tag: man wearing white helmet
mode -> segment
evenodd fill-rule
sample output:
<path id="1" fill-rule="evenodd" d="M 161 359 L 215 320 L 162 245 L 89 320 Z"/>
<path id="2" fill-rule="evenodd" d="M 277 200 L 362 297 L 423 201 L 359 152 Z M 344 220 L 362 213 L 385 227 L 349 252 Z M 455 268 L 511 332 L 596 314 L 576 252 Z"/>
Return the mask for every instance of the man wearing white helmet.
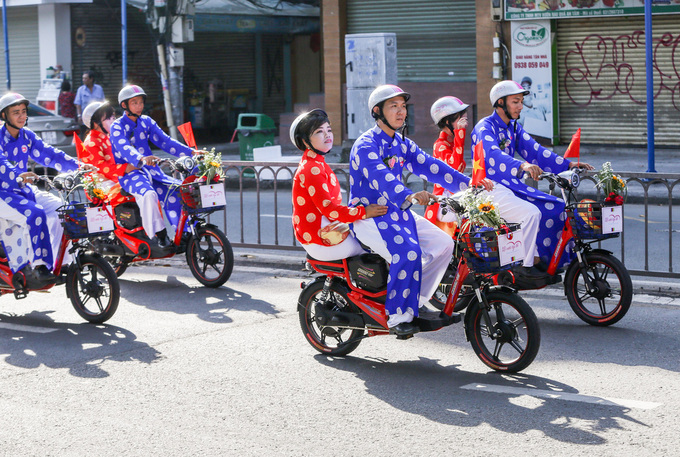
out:
<path id="1" fill-rule="evenodd" d="M 118 181 L 122 188 L 134 196 L 138 202 L 148 202 L 140 206 L 144 226 L 154 233 L 148 235 L 160 248 L 170 248 L 172 244 L 157 206 L 160 202 L 172 227 L 177 227 L 181 210 L 181 201 L 177 193 L 179 181 L 165 174 L 156 164 L 160 159 L 152 153 L 149 142 L 164 151 L 177 157 L 193 154 L 192 149 L 167 135 L 152 118 L 143 114 L 146 95 L 141 87 L 134 85 L 128 85 L 121 90 L 118 96 L 118 101 L 125 114 L 117 119 L 111 126 L 110 138 L 115 161 L 119 164 L 130 164 L 137 168 L 119 177 Z"/>
<path id="2" fill-rule="evenodd" d="M 375 126 L 360 136 L 353 145 L 350 155 L 350 198 L 352 204 L 374 204 L 387 205 L 388 211 L 386 215 L 366 220 L 354 227 L 357 238 L 390 263 L 385 306 L 388 317 L 388 325 L 398 335 L 405 336 L 415 333 L 419 329 L 411 323 L 418 314 L 419 307 L 426 304 L 434 292 L 450 261 L 453 248 L 453 238 L 410 210 L 413 201 L 425 206 L 434 195 L 426 191 L 413 192 L 402 183 L 402 173 L 404 169 L 455 192 L 467 187 L 469 179 L 443 162 L 430 156 L 399 132 L 405 124 L 407 112 L 406 105 L 410 95 L 394 85 L 384 85 L 376 88 L 370 95 L 368 106 L 376 122 Z M 483 184 L 490 189 L 493 185 L 486 179 Z"/>
<path id="3" fill-rule="evenodd" d="M 59 172 L 77 170 L 78 162 L 60 150 L 46 144 L 33 132 L 25 126 L 28 120 L 27 109 L 29 101 L 18 93 L 8 93 L 0 98 L 0 120 L 5 121 L 0 131 L 0 150 L 2 158 L 0 165 L 0 197 L 10 206 L 26 216 L 34 255 L 32 263 L 35 275 L 40 281 L 47 282 L 56 279 L 51 272 L 53 265 L 53 256 L 58 250 L 63 230 L 56 209 L 63 204 L 60 199 L 48 192 L 40 191 L 31 184 L 38 176 L 34 173 L 28 171 L 29 158 L 46 167 L 53 168 Z"/>
<path id="4" fill-rule="evenodd" d="M 578 166 L 538 144 L 522 127 L 517 121 L 523 108 L 523 98 L 529 92 L 517 82 L 508 80 L 497 83 L 490 91 L 490 101 L 494 108 L 493 114 L 479 121 L 472 133 L 472 145 L 483 144 L 487 177 L 499 184 L 494 191 L 494 200 L 504 218 L 511 223 L 521 221 L 527 250 L 524 262 L 525 269 L 517 272 L 532 277 L 540 277 L 550 259 L 564 224 L 564 201 L 556 197 L 544 193 L 523 183 L 521 179 L 528 175 L 535 180 L 544 171 L 558 173 Z M 567 249 L 561 263 L 570 260 L 571 249 Z M 581 162 L 580 166 L 587 169 L 593 169 L 591 165 Z M 534 265 L 541 258 L 537 269 Z"/>

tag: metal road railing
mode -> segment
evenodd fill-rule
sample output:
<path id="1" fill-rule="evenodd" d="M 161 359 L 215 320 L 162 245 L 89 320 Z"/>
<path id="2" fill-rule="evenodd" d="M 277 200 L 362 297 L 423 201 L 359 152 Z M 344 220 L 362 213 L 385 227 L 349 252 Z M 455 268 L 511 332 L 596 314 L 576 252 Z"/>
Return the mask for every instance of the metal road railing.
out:
<path id="1" fill-rule="evenodd" d="M 227 196 L 227 208 L 225 212 L 213 215 L 212 222 L 223 226 L 233 246 L 257 249 L 304 250 L 295 239 L 292 228 L 292 207 L 291 186 L 297 162 L 269 162 L 229 161 L 223 163 Z M 618 172 L 628 185 L 628 195 L 624 209 L 624 231 L 620 237 L 600 243 L 602 248 L 610 250 L 625 263 L 631 274 L 644 276 L 680 278 L 680 261 L 673 256 L 674 246 L 680 244 L 677 234 L 680 228 L 673 228 L 673 215 L 674 205 L 680 208 L 680 200 L 673 194 L 680 182 L 680 174 L 642 173 Z M 603 197 L 595 187 L 595 180 L 592 172 L 583 174 L 583 182 L 579 190 L 579 197 L 599 200 Z M 346 192 L 349 188 L 349 163 L 330 164 L 340 181 L 346 202 Z M 428 185 L 416 176 L 409 174 L 405 176 L 405 183 L 414 190 L 428 189 Z M 539 183 L 539 188 L 545 191 L 543 184 Z"/>
<path id="2" fill-rule="evenodd" d="M 279 250 L 304 250 L 294 237 L 292 226 L 292 181 L 298 162 L 273 162 L 223 161 L 227 202 L 226 211 L 212 214 L 211 221 L 223 229 L 234 247 Z M 676 190 L 680 182 L 680 174 L 616 172 L 628 183 L 627 203 L 623 206 L 624 230 L 621 236 L 601 243 L 602 248 L 610 250 L 624 263 L 631 274 L 642 276 L 680 278 L 680 256 L 674 256 L 674 247 L 680 245 L 680 226 L 674 229 L 674 208 L 680 208 L 680 200 Z M 582 184 L 579 188 L 579 199 L 588 198 L 599 201 L 603 197 L 595 185 L 594 172 L 583 174 Z M 349 186 L 349 164 L 330 164 L 342 185 L 345 202 Z M 413 191 L 432 188 L 420 178 L 408 173 L 403 180 Z M 417 207 L 413 209 L 422 215 L 423 207 Z M 545 192 L 544 183 L 539 183 L 538 187 Z"/>

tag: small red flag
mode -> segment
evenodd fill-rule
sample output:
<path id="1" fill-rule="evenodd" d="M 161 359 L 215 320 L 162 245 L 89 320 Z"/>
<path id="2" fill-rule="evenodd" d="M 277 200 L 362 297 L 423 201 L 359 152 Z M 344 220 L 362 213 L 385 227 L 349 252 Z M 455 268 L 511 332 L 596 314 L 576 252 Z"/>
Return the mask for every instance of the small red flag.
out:
<path id="1" fill-rule="evenodd" d="M 483 147 L 483 143 L 481 141 L 474 147 L 473 167 L 471 180 L 470 185 L 473 186 L 479 185 L 482 180 L 486 178 L 485 163 L 485 156 Z"/>
<path id="2" fill-rule="evenodd" d="M 579 127 L 576 132 L 572 137 L 572 139 L 564 155 L 564 158 L 576 158 L 580 164 L 580 144 L 581 130 Z"/>
<path id="3" fill-rule="evenodd" d="M 73 134 L 78 159 L 82 161 L 86 155 L 82 141 L 76 133 Z"/>
<path id="4" fill-rule="evenodd" d="M 190 121 L 185 123 L 177 127 L 180 132 L 184 138 L 185 142 L 189 147 L 196 148 L 196 142 Z"/>

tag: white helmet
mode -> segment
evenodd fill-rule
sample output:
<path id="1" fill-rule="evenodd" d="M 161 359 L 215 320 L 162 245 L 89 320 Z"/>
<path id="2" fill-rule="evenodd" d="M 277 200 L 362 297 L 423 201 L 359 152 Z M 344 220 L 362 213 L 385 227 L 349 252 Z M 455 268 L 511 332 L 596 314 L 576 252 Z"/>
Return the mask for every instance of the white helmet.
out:
<path id="1" fill-rule="evenodd" d="M 461 100 L 456 97 L 450 96 L 445 96 L 435 101 L 431 108 L 430 113 L 435 124 L 438 124 L 440 121 L 448 116 L 465 111 L 469 106 L 468 104 L 464 104 Z"/>
<path id="2" fill-rule="evenodd" d="M 292 123 L 289 130 L 289 134 L 292 144 L 302 151 L 305 151 L 306 148 L 302 140 L 309 142 L 309 137 L 298 131 L 298 127 L 301 121 L 313 113 L 317 113 L 327 118 L 326 112 L 320 109 L 313 109 L 313 110 L 300 114 Z"/>
<path id="3" fill-rule="evenodd" d="M 410 99 L 410 94 L 404 91 L 396 85 L 382 85 L 373 90 L 369 97 L 368 104 L 369 110 L 373 113 L 373 108 L 380 103 L 395 97 L 399 96 L 403 96 L 406 102 Z"/>
<path id="4" fill-rule="evenodd" d="M 496 83 L 492 88 L 490 92 L 490 98 L 491 104 L 495 106 L 496 102 L 500 99 L 506 96 L 520 94 L 527 95 L 531 92 L 524 89 L 520 84 L 515 81 L 510 80 L 507 80 Z"/>
<path id="5" fill-rule="evenodd" d="M 135 97 L 141 95 L 146 99 L 146 94 L 143 89 L 139 86 L 135 85 L 128 85 L 121 89 L 118 95 L 118 102 L 122 108 L 122 103 Z"/>
<path id="6" fill-rule="evenodd" d="M 0 97 L 0 113 L 9 107 L 15 105 L 23 103 L 28 106 L 29 100 L 17 93 L 10 92 Z"/>
<path id="7" fill-rule="evenodd" d="M 88 128 L 93 128 L 91 124 L 92 118 L 96 112 L 101 108 L 109 105 L 109 101 L 100 102 L 96 101 L 87 105 L 87 107 L 83 110 L 82 115 L 82 120 L 84 125 Z"/>

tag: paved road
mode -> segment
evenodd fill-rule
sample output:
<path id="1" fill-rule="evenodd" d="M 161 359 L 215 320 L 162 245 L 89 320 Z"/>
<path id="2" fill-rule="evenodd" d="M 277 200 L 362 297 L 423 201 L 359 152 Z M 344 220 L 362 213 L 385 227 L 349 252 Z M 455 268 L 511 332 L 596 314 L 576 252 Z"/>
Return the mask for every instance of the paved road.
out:
<path id="1" fill-rule="evenodd" d="M 0 455 L 260 455 L 477 455 L 507 453 L 522 455 L 675 455 L 680 444 L 678 434 L 680 396 L 677 392 L 680 308 L 678 299 L 637 296 L 629 314 L 613 328 L 593 328 L 579 322 L 563 299 L 544 292 L 525 295 L 540 319 L 543 341 L 537 360 L 523 373 L 513 376 L 491 373 L 473 354 L 460 325 L 402 342 L 388 336 L 365 340 L 349 358 L 337 359 L 317 355 L 300 333 L 295 304 L 304 272 L 246 263 L 243 258 L 228 284 L 216 290 L 203 289 L 185 268 L 174 266 L 132 266 L 123 278 L 121 307 L 108 325 L 96 326 L 82 323 L 61 290 L 16 302 L 10 295 L 0 299 L 0 377 L 5 388 L 0 396 Z"/>

